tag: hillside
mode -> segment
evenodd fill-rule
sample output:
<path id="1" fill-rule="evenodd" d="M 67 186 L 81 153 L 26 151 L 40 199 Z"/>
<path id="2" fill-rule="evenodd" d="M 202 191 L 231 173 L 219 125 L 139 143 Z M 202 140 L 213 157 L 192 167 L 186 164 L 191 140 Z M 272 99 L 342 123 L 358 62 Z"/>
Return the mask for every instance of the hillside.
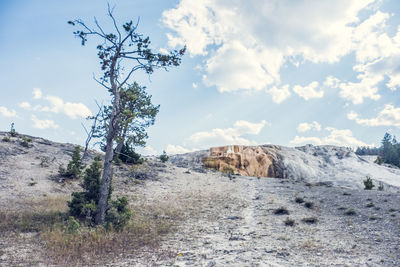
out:
<path id="1" fill-rule="evenodd" d="M 202 151 L 170 157 L 170 161 L 164 164 L 154 157 L 148 157 L 143 165 L 137 166 L 120 165 L 114 167 L 114 195 L 127 196 L 131 207 L 134 211 L 133 225 L 137 226 L 135 234 L 124 241 L 112 240 L 120 247 L 108 247 L 104 250 L 94 251 L 84 245 L 76 252 L 50 246 L 54 240 L 49 238 L 51 231 L 23 222 L 29 226 L 14 223 L 11 218 L 19 218 L 31 213 L 42 215 L 48 210 L 64 212 L 71 193 L 79 189 L 79 180 L 61 181 L 57 174 L 59 164 L 67 164 L 73 149 L 73 144 L 62 144 L 34 137 L 24 147 L 22 136 L 13 138 L 8 142 L 1 141 L 6 133 L 0 133 L 0 216 L 0 266 L 42 266 L 46 265 L 67 266 L 75 265 L 144 266 L 306 266 L 400 266 L 400 191 L 397 180 L 398 170 L 375 164 L 350 152 L 341 157 L 342 148 L 325 146 L 317 147 L 286 148 L 274 146 L 279 159 L 276 163 L 286 174 L 285 178 L 260 178 L 240 175 L 230 175 L 204 168 L 202 158 L 209 156 L 209 151 Z M 362 180 L 368 174 L 376 181 L 385 181 L 384 191 L 362 189 Z M 93 150 L 85 163 L 89 164 L 95 153 Z"/>

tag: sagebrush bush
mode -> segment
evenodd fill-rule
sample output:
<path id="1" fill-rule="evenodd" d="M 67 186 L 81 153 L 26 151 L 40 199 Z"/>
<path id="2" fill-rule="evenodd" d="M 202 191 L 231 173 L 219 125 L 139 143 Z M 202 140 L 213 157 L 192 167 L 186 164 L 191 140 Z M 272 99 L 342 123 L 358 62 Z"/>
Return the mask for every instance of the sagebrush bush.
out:
<path id="1" fill-rule="evenodd" d="M 372 180 L 371 177 L 367 176 L 366 175 L 366 179 L 363 181 L 365 188 L 363 189 L 368 190 L 372 190 L 375 185 L 374 185 Z"/>
<path id="2" fill-rule="evenodd" d="M 59 174 L 64 177 L 73 178 L 78 178 L 80 177 L 85 166 L 82 161 L 81 152 L 80 154 L 81 150 L 80 146 L 76 146 L 73 153 L 71 161 L 68 164 L 66 170 L 63 165 L 59 165 Z"/>

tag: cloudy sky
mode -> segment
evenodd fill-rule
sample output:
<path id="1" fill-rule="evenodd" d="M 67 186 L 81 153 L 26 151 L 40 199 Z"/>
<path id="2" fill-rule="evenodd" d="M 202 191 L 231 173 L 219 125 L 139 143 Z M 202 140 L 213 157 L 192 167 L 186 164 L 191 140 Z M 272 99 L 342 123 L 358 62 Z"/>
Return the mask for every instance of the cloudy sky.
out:
<path id="1" fill-rule="evenodd" d="M 134 80 L 147 87 L 155 104 L 160 104 L 161 108 L 155 124 L 149 130 L 148 146 L 141 152 L 155 154 L 165 150 L 169 153 L 179 153 L 218 145 L 235 144 L 249 145 L 270 143 L 294 147 L 308 143 L 351 146 L 378 145 L 385 132 L 400 136 L 400 2 L 396 0 L 237 0 L 127 0 L 123 1 L 110 1 L 119 24 L 140 18 L 139 32 L 150 36 L 154 49 L 162 51 L 187 46 L 187 52 L 180 67 L 167 72 L 159 71 L 150 77 L 142 73 L 135 73 Z M 101 40 L 91 39 L 84 48 L 72 33 L 74 29 L 67 24 L 68 20 L 80 18 L 92 26 L 94 16 L 106 28 L 112 28 L 106 14 L 107 1 L 4 0 L 0 2 L 0 130 L 8 131 L 13 121 L 18 132 L 64 142 L 83 144 L 86 136 L 81 124 L 86 122 L 85 117 L 97 111 L 95 101 L 107 103 L 109 96 L 91 77 L 101 75 L 95 47 Z"/>

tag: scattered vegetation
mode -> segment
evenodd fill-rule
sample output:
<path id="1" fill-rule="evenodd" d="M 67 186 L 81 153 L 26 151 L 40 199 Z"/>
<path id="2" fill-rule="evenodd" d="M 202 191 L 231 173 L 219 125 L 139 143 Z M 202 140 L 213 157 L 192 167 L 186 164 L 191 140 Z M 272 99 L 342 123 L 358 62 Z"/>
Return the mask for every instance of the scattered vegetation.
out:
<path id="1" fill-rule="evenodd" d="M 313 209 L 314 208 L 314 204 L 315 203 L 309 201 L 305 202 L 304 206 L 309 209 Z"/>
<path id="2" fill-rule="evenodd" d="M 22 145 L 24 147 L 29 147 L 29 145 L 32 141 L 32 139 L 24 136 L 22 136 L 21 146 Z"/>
<path id="3" fill-rule="evenodd" d="M 73 178 L 78 178 L 80 177 L 85 166 L 82 161 L 81 153 L 81 149 L 80 146 L 75 146 L 71 161 L 68 164 L 66 170 L 63 165 L 59 165 L 59 173 L 62 177 Z"/>
<path id="4" fill-rule="evenodd" d="M 296 197 L 295 200 L 295 202 L 300 204 L 303 203 L 304 203 L 304 198 L 300 197 Z"/>
<path id="5" fill-rule="evenodd" d="M 305 217 L 307 218 L 303 218 L 302 221 L 303 222 L 309 224 L 314 224 L 318 222 L 318 219 L 315 217 Z"/>
<path id="6" fill-rule="evenodd" d="M 278 209 L 274 210 L 274 214 L 277 215 L 287 215 L 289 214 L 289 210 L 288 212 L 287 208 L 283 207 L 279 207 Z"/>
<path id="7" fill-rule="evenodd" d="M 166 151 L 162 151 L 164 152 L 159 156 L 159 159 L 162 160 L 160 161 L 164 163 L 168 161 L 169 160 L 169 156 L 167 155 Z"/>
<path id="8" fill-rule="evenodd" d="M 37 184 L 37 182 L 35 181 L 31 181 L 27 184 L 30 186 L 33 186 Z"/>
<path id="9" fill-rule="evenodd" d="M 374 207 L 375 206 L 374 203 L 371 202 L 367 204 L 366 207 L 371 208 L 369 207 Z"/>
<path id="10" fill-rule="evenodd" d="M 350 208 L 351 209 L 347 209 L 344 213 L 344 215 L 351 216 L 352 216 L 356 215 L 356 211 L 355 210 Z"/>
<path id="11" fill-rule="evenodd" d="M 367 178 L 363 181 L 364 185 L 364 190 L 372 190 L 375 185 L 374 185 L 372 180 L 371 177 L 367 176 L 365 177 Z"/>
<path id="12" fill-rule="evenodd" d="M 2 141 L 6 142 L 10 142 L 11 141 L 10 137 L 6 136 L 4 136 L 2 140 Z"/>
<path id="13" fill-rule="evenodd" d="M 295 220 L 294 219 L 286 218 L 286 220 L 284 222 L 285 226 L 294 226 L 295 224 Z"/>

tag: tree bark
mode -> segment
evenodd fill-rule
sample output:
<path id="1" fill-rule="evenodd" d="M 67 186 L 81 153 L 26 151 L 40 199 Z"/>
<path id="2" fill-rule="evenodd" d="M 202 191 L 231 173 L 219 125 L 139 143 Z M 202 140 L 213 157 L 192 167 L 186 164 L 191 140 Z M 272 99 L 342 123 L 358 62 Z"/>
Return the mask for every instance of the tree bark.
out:
<path id="1" fill-rule="evenodd" d="M 104 224 L 106 212 L 107 212 L 110 189 L 113 172 L 112 167 L 112 163 L 114 156 L 114 141 L 118 131 L 120 113 L 119 109 L 120 101 L 120 94 L 118 86 L 116 82 L 116 77 L 115 68 L 116 64 L 119 54 L 120 49 L 119 48 L 112 61 L 111 66 L 110 81 L 112 90 L 112 94 L 114 95 L 113 107 L 108 126 L 107 131 L 106 144 L 106 148 L 102 178 L 100 189 L 100 193 L 97 213 L 95 219 L 96 225 Z"/>

